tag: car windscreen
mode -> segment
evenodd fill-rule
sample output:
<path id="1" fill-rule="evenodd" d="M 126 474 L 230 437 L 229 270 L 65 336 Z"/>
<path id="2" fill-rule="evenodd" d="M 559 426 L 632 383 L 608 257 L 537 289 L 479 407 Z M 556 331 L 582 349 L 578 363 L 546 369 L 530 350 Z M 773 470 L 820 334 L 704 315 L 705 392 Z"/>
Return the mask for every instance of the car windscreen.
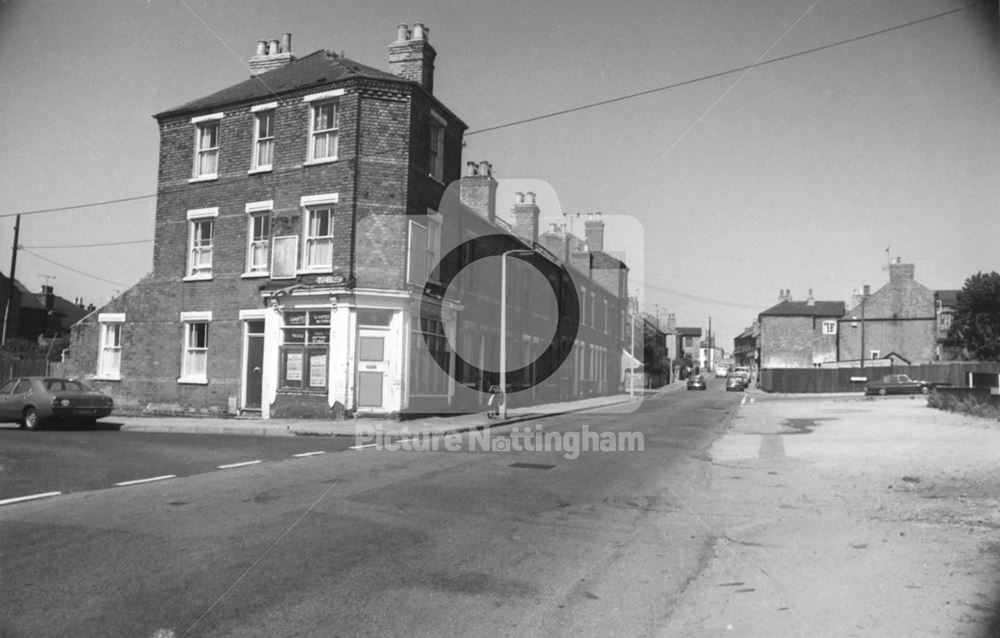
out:
<path id="1" fill-rule="evenodd" d="M 44 382 L 44 386 L 49 392 L 68 391 L 89 391 L 88 387 L 79 382 L 65 379 L 46 379 Z"/>

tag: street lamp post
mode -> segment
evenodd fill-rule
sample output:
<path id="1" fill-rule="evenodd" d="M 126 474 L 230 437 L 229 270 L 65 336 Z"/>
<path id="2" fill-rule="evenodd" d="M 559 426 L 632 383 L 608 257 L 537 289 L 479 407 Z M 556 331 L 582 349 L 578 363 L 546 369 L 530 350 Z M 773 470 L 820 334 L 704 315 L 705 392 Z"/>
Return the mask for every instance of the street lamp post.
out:
<path id="1" fill-rule="evenodd" d="M 500 330 L 499 377 L 499 385 L 501 396 L 499 409 L 500 419 L 507 420 L 507 350 L 506 335 L 507 313 L 507 256 L 514 254 L 533 254 L 532 250 L 518 249 L 512 249 L 501 254 L 501 261 Z"/>

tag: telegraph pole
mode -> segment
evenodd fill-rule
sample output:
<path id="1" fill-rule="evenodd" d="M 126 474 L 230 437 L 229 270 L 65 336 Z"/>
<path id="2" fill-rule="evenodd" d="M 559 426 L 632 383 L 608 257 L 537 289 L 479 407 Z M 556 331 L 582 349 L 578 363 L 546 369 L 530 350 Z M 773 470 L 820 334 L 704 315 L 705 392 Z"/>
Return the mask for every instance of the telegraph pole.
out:
<path id="1" fill-rule="evenodd" d="M 11 306 L 16 288 L 15 284 L 16 266 L 19 239 L 20 219 L 20 214 L 18 214 L 15 220 L 14 237 L 9 278 L 8 294 L 4 311 L 3 326 L 2 335 L 0 335 L 0 345 L 5 344 L 7 338 Z"/>

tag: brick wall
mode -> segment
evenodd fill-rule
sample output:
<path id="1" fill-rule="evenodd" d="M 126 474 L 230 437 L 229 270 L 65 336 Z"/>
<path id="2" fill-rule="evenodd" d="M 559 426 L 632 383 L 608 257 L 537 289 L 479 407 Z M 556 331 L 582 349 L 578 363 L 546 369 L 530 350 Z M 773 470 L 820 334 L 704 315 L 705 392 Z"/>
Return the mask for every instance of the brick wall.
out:
<path id="1" fill-rule="evenodd" d="M 836 317 L 760 316 L 760 328 L 761 368 L 798 368 L 811 367 L 820 362 L 837 360 L 837 335 L 822 335 L 822 325 L 824 321 L 836 321 Z"/>

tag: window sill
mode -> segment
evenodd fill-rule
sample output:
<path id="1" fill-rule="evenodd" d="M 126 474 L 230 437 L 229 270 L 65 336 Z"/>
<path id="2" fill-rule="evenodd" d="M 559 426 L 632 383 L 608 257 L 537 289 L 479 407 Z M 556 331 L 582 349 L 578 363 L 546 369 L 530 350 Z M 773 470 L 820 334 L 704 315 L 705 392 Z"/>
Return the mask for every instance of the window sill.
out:
<path id="1" fill-rule="evenodd" d="M 177 379 L 177 384 L 203 385 L 207 385 L 208 381 L 207 377 L 182 377 Z"/>
<path id="2" fill-rule="evenodd" d="M 240 276 L 245 279 L 258 278 L 264 278 L 269 277 L 270 273 L 268 272 L 245 272 Z"/>
<path id="3" fill-rule="evenodd" d="M 102 374 L 98 374 L 93 377 L 93 380 L 98 381 L 114 381 L 118 382 L 122 379 L 120 375 Z"/>
<path id="4" fill-rule="evenodd" d="M 218 174 L 212 174 L 206 175 L 193 177 L 189 179 L 189 183 L 196 183 L 201 182 L 216 181 L 218 178 Z"/>
<path id="5" fill-rule="evenodd" d="M 317 268 L 308 268 L 298 269 L 296 272 L 296 276 L 308 275 L 321 274 L 332 274 L 332 267 L 321 267 Z"/>
<path id="6" fill-rule="evenodd" d="M 340 159 L 337 157 L 331 157 L 329 158 L 313 159 L 307 160 L 303 162 L 303 166 L 309 166 L 323 164 L 327 164 L 336 162 Z"/>
<path id="7" fill-rule="evenodd" d="M 273 171 L 272 166 L 267 166 L 263 167 L 254 168 L 247 171 L 248 175 L 258 174 L 265 173 L 269 173 Z"/>
<path id="8" fill-rule="evenodd" d="M 207 275 L 192 275 L 184 277 L 183 281 L 187 282 L 192 281 L 211 281 L 213 278 L 211 274 Z"/>

